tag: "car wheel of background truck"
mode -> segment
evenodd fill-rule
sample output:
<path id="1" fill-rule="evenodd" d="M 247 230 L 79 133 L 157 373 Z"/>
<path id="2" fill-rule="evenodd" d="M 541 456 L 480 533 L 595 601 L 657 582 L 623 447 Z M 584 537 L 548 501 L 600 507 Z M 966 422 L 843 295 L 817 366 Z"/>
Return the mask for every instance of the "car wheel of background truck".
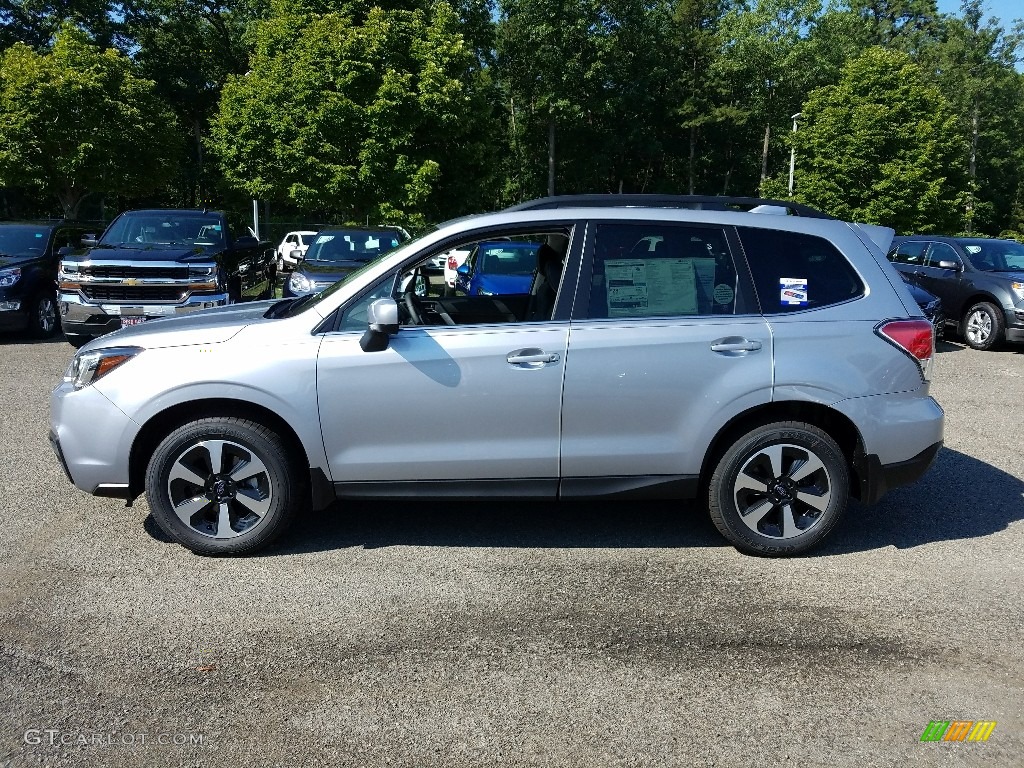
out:
<path id="1" fill-rule="evenodd" d="M 250 553 L 268 544 L 285 530 L 302 500 L 298 468 L 289 458 L 290 452 L 282 439 L 270 429 L 250 420 L 226 417 L 201 419 L 175 429 L 159 444 L 150 460 L 146 475 L 146 494 L 155 520 L 168 535 L 195 553 L 205 555 L 230 555 Z"/>
<path id="2" fill-rule="evenodd" d="M 709 484 L 709 511 L 715 526 L 739 550 L 752 554 L 782 556 L 797 554 L 812 548 L 826 536 L 844 512 L 848 502 L 849 484 L 846 461 L 840 448 L 830 436 L 815 426 L 799 422 L 778 422 L 756 428 L 740 438 L 719 461 Z"/>

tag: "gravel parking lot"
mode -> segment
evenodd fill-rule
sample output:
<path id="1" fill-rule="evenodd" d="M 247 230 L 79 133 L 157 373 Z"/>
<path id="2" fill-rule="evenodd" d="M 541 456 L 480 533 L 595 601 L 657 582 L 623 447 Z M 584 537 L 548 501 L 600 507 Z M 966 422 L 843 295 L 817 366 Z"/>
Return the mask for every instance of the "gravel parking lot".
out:
<path id="1" fill-rule="evenodd" d="M 264 555 L 248 559 L 202 559 L 171 543 L 154 526 L 144 499 L 128 510 L 120 501 L 86 497 L 67 483 L 47 443 L 48 395 L 74 351 L 62 341 L 31 343 L 0 337 L 0 442 L 0 766 L 365 766 L 541 765 L 546 766 L 1019 765 L 1024 751 L 1024 454 L 1018 422 L 1024 385 L 1024 347 L 983 354 L 951 343 L 941 345 L 932 391 L 947 412 L 946 445 L 927 477 L 869 509 L 853 505 L 824 548 L 807 557 L 785 561 L 744 557 L 725 544 L 701 511 L 667 503 L 538 504 L 352 504 L 303 522 Z M 933 720 L 987 720 L 999 723 L 985 743 L 920 743 L 921 732 Z"/>

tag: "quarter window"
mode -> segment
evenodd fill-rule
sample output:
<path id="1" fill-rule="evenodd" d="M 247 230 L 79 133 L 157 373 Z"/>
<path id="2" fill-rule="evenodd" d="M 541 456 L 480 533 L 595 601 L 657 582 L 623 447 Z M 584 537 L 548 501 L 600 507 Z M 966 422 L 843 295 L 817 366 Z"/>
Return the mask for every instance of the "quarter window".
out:
<path id="1" fill-rule="evenodd" d="M 895 250 L 889 253 L 889 260 L 896 263 L 914 265 L 918 266 L 923 265 L 925 258 L 925 251 L 929 242 L 923 241 L 910 241 L 901 243 Z"/>
<path id="2" fill-rule="evenodd" d="M 595 234 L 593 268 L 590 290 L 589 318 L 628 318 L 732 314 L 736 312 L 738 287 L 737 274 L 723 230 L 711 227 L 687 227 L 661 223 L 639 224 L 616 224 L 597 224 Z"/>
<path id="3" fill-rule="evenodd" d="M 863 295 L 864 286 L 856 272 L 843 255 L 828 241 L 819 237 L 798 233 L 766 229 L 740 228 L 739 235 L 748 260 L 763 313 L 767 315 L 787 313 L 837 304 Z"/>

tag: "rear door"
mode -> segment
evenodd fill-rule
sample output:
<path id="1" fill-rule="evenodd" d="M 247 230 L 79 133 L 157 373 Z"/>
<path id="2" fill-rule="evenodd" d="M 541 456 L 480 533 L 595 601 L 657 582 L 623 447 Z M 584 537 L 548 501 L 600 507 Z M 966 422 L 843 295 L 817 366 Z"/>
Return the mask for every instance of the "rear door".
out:
<path id="1" fill-rule="evenodd" d="M 736 413 L 770 400 L 772 381 L 772 340 L 767 321 L 757 312 L 748 275 L 738 268 L 736 236 L 722 227 L 659 222 L 599 221 L 590 224 L 570 331 L 562 412 L 562 494 L 568 496 L 674 482 L 686 489 L 694 487 L 707 447 L 718 430 Z"/>

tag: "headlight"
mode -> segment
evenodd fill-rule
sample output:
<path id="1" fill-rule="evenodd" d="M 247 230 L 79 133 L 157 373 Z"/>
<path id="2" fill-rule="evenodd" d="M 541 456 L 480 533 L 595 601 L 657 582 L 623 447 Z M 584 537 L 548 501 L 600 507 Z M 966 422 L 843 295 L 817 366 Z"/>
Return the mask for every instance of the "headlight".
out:
<path id="1" fill-rule="evenodd" d="M 213 289 L 217 287 L 217 267 L 202 267 L 190 266 L 188 271 L 190 283 L 189 288 L 194 290 L 201 289 Z"/>
<path id="2" fill-rule="evenodd" d="M 135 357 L 144 350 L 136 347 L 113 347 L 78 353 L 73 359 L 64 376 L 64 381 L 72 384 L 76 390 L 88 386 Z"/>
<path id="3" fill-rule="evenodd" d="M 4 288 L 12 286 L 17 283 L 21 276 L 21 268 L 11 268 L 13 269 L 0 270 L 0 288 Z"/>
<path id="4" fill-rule="evenodd" d="M 1014 282 L 1010 284 L 1012 290 L 1019 300 L 1024 300 L 1024 283 L 1018 282 Z"/>
<path id="5" fill-rule="evenodd" d="M 312 290 L 313 285 L 307 277 L 301 273 L 296 272 L 292 274 L 289 280 L 289 289 L 296 294 L 301 294 L 308 293 Z"/>

